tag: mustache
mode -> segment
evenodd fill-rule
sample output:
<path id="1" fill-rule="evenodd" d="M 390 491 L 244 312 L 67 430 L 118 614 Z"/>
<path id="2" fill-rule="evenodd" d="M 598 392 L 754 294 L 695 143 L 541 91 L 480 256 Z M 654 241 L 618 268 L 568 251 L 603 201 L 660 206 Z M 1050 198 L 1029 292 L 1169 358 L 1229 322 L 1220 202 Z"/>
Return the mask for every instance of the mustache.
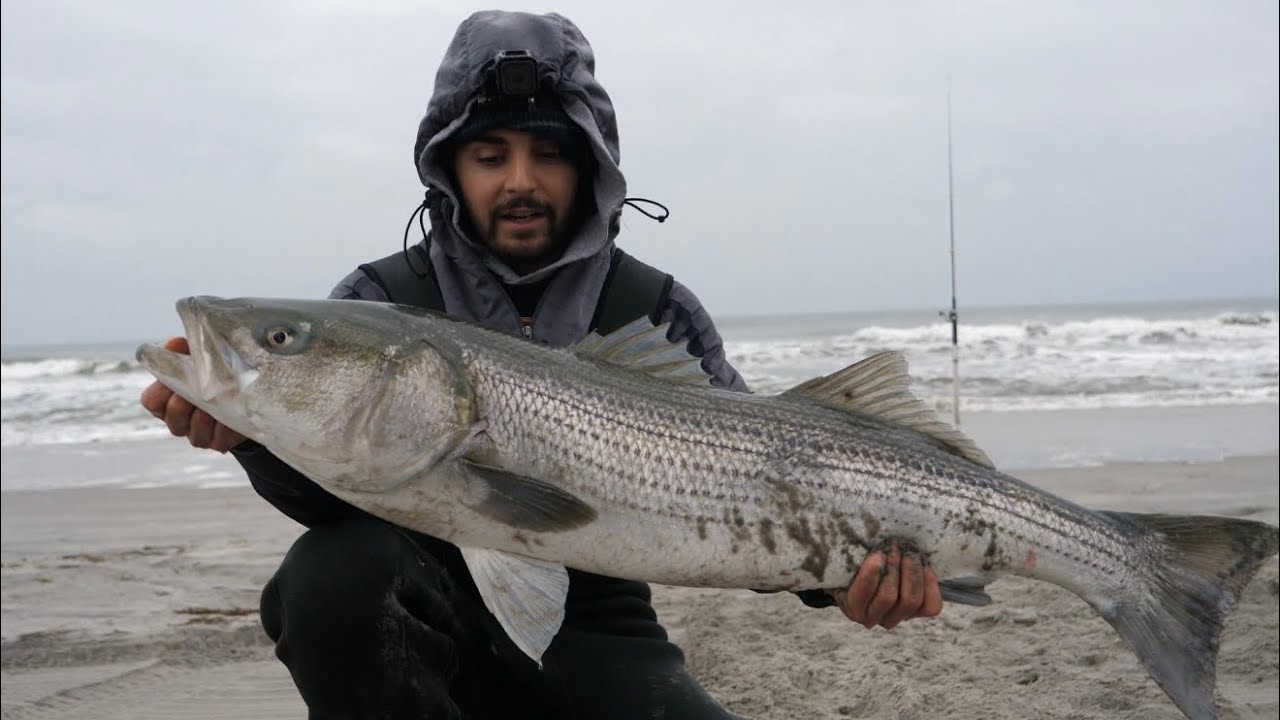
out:
<path id="1" fill-rule="evenodd" d="M 492 212 L 494 218 L 520 210 L 527 210 L 541 213 L 554 220 L 555 214 L 553 208 L 547 203 L 542 202 L 530 196 L 520 196 L 507 201 L 496 207 Z"/>

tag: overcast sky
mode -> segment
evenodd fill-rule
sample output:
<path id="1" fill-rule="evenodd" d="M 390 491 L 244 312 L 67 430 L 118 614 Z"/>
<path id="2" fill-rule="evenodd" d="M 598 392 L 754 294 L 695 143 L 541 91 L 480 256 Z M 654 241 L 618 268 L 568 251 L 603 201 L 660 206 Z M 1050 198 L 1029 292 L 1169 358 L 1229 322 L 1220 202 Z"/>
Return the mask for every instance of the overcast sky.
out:
<path id="1" fill-rule="evenodd" d="M 561 12 L 579 25 L 596 50 L 598 75 L 617 106 L 629 193 L 665 202 L 673 215 L 661 226 L 628 209 L 620 245 L 685 281 L 717 315 L 943 307 L 949 299 L 946 102 L 949 76 L 953 100 L 955 210 L 961 307 L 1277 295 L 1278 21 L 1273 1 L 799 2 L 573 2 L 510 8 Z M 3 344 L 149 339 L 178 331 L 173 300 L 190 294 L 320 297 L 356 265 L 399 248 L 404 221 L 422 196 L 410 152 L 438 62 L 456 27 L 476 6 L 459 2 L 179 2 L 6 0 L 3 5 L 2 270 Z"/>

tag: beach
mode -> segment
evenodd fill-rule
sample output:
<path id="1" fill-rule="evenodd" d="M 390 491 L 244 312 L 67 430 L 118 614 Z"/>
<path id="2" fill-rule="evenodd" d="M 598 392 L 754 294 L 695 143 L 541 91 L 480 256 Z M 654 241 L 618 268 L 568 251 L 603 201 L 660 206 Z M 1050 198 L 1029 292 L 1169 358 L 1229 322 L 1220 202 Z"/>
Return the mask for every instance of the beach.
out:
<path id="1" fill-rule="evenodd" d="M 227 487 L 81 487 L 3 492 L 3 665 L 0 685 L 4 718 L 279 718 L 305 716 L 305 708 L 257 621 L 258 593 L 302 528 L 259 499 L 246 484 Z M 1050 584 L 1007 578 L 990 588 L 996 603 L 984 608 L 950 606 L 936 619 L 909 622 L 892 631 L 868 631 L 845 620 L 835 609 L 813 610 L 787 594 L 765 595 L 744 591 L 655 587 L 655 606 L 674 640 L 685 650 L 690 669 L 727 708 L 751 718 L 1112 718 L 1149 720 L 1182 717 L 1111 628 L 1080 599 Z M 1092 507 L 1133 511 L 1219 514 L 1276 523 L 1278 462 L 1273 453 L 1205 462 L 1133 463 L 1018 471 L 1022 479 Z M 1271 557 L 1251 584 L 1227 626 L 1218 663 L 1218 703 L 1222 718 L 1275 718 L 1279 712 L 1277 560 Z M 17 453 L 6 447 L 6 473 L 53 462 L 69 474 L 111 471 L 110 455 L 69 454 L 38 460 L 48 450 Z M 213 456 L 213 473 L 235 468 L 230 459 Z"/>
<path id="2" fill-rule="evenodd" d="M 257 620 L 258 594 L 302 529 L 255 495 L 235 460 L 177 442 L 137 404 L 139 392 L 153 380 L 134 358 L 135 342 L 0 348 L 0 496 L 3 570 L 0 698 L 7 718 L 303 718 L 307 711 Z M 1133 511 L 1218 514 L 1276 522 L 1280 319 L 1275 298 L 1237 300 L 973 309 L 962 334 L 962 428 L 1003 470 L 1090 507 Z M 994 584 L 989 608 L 950 606 L 936 619 L 867 632 L 832 609 L 810 609 L 789 595 L 655 586 L 655 608 L 695 674 L 731 711 L 760 720 L 815 718 L 1175 719 L 1182 717 L 1111 628 L 1080 599 L 1052 585 L 1012 578 Z M 911 366 L 914 392 L 952 421 L 951 329 L 931 310 L 729 318 L 722 323 L 728 356 L 756 392 L 777 392 L 883 349 L 901 349 Z M 1277 559 L 1266 562 L 1226 627 L 1218 669 L 1222 718 L 1277 718 Z"/>

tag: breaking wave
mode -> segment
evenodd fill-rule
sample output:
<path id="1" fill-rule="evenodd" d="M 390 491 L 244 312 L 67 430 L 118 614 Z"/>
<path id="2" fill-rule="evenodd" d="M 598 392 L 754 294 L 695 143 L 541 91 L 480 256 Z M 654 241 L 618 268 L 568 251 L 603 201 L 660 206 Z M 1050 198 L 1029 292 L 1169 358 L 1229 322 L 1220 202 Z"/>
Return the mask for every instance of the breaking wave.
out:
<path id="1" fill-rule="evenodd" d="M 1190 309 L 1170 305 L 1100 309 L 1058 308 L 975 312 L 961 317 L 959 354 L 960 400 L 967 410 L 1037 410 L 1277 403 L 1280 381 L 1280 327 L 1273 301 L 1234 307 L 1205 305 Z M 903 351 L 910 365 L 916 393 L 942 410 L 950 406 L 952 387 L 951 327 L 930 312 L 734 318 L 719 323 L 729 358 L 755 392 L 779 392 L 814 376 L 830 373 L 877 351 Z M 6 351 L 0 367 L 0 442 L 3 446 L 122 441 L 167 436 L 165 429 L 138 406 L 139 393 L 153 380 L 133 359 L 133 345 L 72 349 L 18 355 Z"/>
<path id="2" fill-rule="evenodd" d="M 136 361 L 116 359 L 104 360 L 95 360 L 79 358 L 57 357 L 3 361 L 3 377 L 6 381 L 29 380 L 44 378 L 55 378 L 82 375 L 97 375 L 113 373 L 129 373 L 142 370 Z"/>
<path id="3" fill-rule="evenodd" d="M 1277 369 L 1280 364 L 1280 331 L 1275 310 L 1255 312 L 1212 312 L 1197 316 L 1154 318 L 1120 314 L 1089 318 L 1000 318 L 960 325 L 958 352 L 961 402 L 968 408 L 983 410 L 1045 410 L 1087 408 L 1241 404 L 1277 401 Z M 824 317 L 830 332 L 825 335 L 798 328 L 793 334 L 752 339 L 748 331 L 726 341 L 727 355 L 757 392 L 778 392 L 818 374 L 827 374 L 878 351 L 901 351 L 910 363 L 914 392 L 940 406 L 950 405 L 953 382 L 951 326 L 938 320 L 914 324 L 900 317 L 895 324 L 858 325 L 858 315 Z"/>

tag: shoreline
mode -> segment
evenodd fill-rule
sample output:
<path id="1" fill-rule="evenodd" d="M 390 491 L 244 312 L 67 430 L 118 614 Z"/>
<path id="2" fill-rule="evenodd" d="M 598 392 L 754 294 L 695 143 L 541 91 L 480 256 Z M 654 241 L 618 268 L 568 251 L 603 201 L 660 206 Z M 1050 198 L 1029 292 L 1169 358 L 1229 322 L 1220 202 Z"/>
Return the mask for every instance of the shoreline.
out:
<path id="1" fill-rule="evenodd" d="M 1084 409 L 976 411 L 963 414 L 964 430 L 993 460 L 999 468 L 1014 474 L 1050 469 L 1095 467 L 1112 463 L 1211 462 L 1235 457 L 1276 455 L 1280 450 L 1280 403 L 1259 403 L 1243 405 Z M 78 488 L 138 489 L 145 488 L 248 488 L 244 474 L 232 457 L 192 448 L 183 441 L 165 435 L 139 440 L 8 446 L 0 454 L 0 492 Z"/>
<path id="2" fill-rule="evenodd" d="M 306 713 L 284 666 L 277 662 L 256 617 L 258 593 L 303 528 L 276 511 L 246 486 L 214 489 L 175 487 L 122 491 L 115 487 L 6 491 L 2 494 L 3 574 L 2 678 L 4 718 L 298 717 Z M 1111 628 L 1078 598 L 1050 584 L 1009 577 L 991 586 L 996 603 L 986 608 L 949 607 L 935 620 L 910 622 L 893 631 L 864 631 L 834 611 L 809 609 L 787 594 L 654 586 L 655 608 L 694 673 L 730 710 L 762 720 L 805 717 L 1112 718 L 1139 720 L 1182 717 Z M 1280 519 L 1279 458 L 1274 454 L 1207 462 L 1141 463 L 1020 471 L 1014 474 L 1051 492 L 1099 509 L 1235 515 L 1275 523 Z M 1248 587 L 1224 634 L 1219 662 L 1218 702 L 1223 718 L 1274 718 L 1280 710 L 1277 654 L 1279 565 L 1271 558 Z"/>

